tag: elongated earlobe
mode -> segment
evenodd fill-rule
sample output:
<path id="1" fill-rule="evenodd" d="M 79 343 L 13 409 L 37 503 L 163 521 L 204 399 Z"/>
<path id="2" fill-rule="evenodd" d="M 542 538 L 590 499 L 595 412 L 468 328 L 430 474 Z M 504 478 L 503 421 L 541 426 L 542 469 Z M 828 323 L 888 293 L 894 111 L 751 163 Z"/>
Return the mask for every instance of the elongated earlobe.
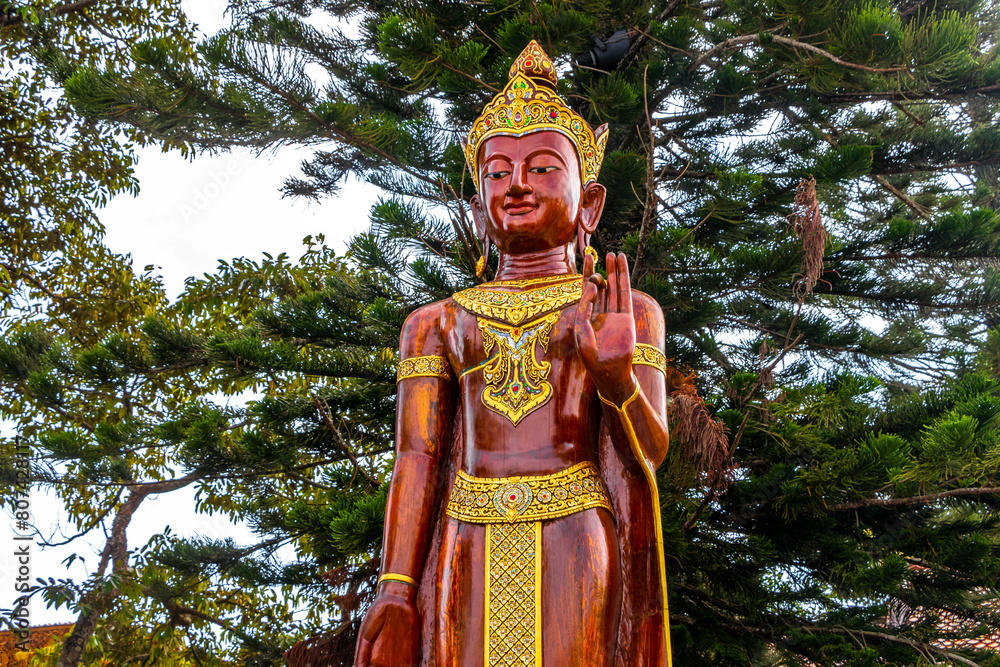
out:
<path id="1" fill-rule="evenodd" d="M 578 255 L 582 263 L 584 257 L 588 254 L 593 254 L 595 257 L 595 263 L 597 259 L 596 252 L 589 244 L 591 236 L 591 234 L 586 232 L 581 225 L 578 225 L 577 230 L 577 245 Z"/>
<path id="2" fill-rule="evenodd" d="M 481 240 L 482 242 L 482 253 L 476 264 L 476 277 L 481 278 L 484 276 L 491 248 L 491 242 L 488 235 L 484 235 Z"/>

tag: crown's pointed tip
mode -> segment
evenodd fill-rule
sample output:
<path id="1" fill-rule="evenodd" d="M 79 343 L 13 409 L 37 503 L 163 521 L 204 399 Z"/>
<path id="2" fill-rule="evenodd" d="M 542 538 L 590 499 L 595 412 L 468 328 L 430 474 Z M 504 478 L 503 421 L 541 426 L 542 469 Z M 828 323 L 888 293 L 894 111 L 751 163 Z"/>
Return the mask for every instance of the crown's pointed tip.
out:
<path id="1" fill-rule="evenodd" d="M 510 69 L 509 78 L 513 79 L 517 74 L 521 74 L 529 78 L 538 80 L 553 88 L 557 85 L 557 77 L 552 59 L 548 55 L 541 47 L 536 40 L 532 39 L 526 46 L 515 60 Z"/>

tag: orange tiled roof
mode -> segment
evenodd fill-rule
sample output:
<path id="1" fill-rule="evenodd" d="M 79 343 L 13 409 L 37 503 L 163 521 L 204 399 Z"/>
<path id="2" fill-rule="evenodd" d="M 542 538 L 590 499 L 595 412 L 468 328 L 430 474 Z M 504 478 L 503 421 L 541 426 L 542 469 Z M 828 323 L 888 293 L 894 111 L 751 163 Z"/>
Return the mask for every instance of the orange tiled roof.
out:
<path id="1" fill-rule="evenodd" d="M 30 636 L 27 644 L 29 651 L 24 651 L 17 646 L 17 638 L 12 630 L 0 631 L 0 667 L 26 667 L 32 650 L 46 646 L 54 640 L 68 633 L 74 625 L 65 623 L 30 627 Z"/>

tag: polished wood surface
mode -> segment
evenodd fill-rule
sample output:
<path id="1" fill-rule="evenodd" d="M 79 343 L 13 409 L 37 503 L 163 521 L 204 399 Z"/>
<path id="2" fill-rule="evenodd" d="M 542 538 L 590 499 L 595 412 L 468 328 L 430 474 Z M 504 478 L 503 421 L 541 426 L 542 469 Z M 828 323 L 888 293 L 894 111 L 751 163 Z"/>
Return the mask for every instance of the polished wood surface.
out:
<path id="1" fill-rule="evenodd" d="M 409 317 L 401 335 L 400 358 L 441 355 L 450 364 L 454 378 L 417 377 L 399 382 L 396 457 L 388 503 L 381 572 L 410 576 L 419 583 L 384 582 L 361 627 L 356 667 L 417 665 L 483 667 L 485 526 L 444 517 L 443 505 L 457 469 L 478 477 L 549 474 L 587 460 L 599 466 L 615 510 L 591 509 L 542 523 L 542 649 L 545 665 L 658 666 L 664 663 L 662 595 L 651 571 L 656 568 L 656 538 L 651 523 L 658 517 L 643 476 L 643 465 L 657 467 L 667 453 L 666 391 L 660 370 L 631 362 L 636 342 L 664 347 L 663 313 L 652 298 L 631 290 L 626 257 L 610 254 L 604 259 L 609 278 L 603 288 L 587 278 L 595 271 L 592 257 L 584 260 L 582 299 L 559 312 L 544 355 L 553 391 L 550 400 L 515 424 L 483 403 L 484 376 L 477 368 L 487 357 L 476 316 L 449 299 L 423 307 Z M 603 206 L 604 187 L 593 183 L 583 188 L 574 146 L 562 133 L 543 131 L 517 137 L 491 136 L 481 147 L 480 194 L 471 202 L 479 233 L 488 235 L 501 254 L 497 280 L 522 280 L 575 273 L 577 242 L 594 232 Z M 619 406 L 630 399 L 624 414 L 602 403 L 597 394 Z M 638 456 L 628 433 L 633 432 L 641 444 Z"/>

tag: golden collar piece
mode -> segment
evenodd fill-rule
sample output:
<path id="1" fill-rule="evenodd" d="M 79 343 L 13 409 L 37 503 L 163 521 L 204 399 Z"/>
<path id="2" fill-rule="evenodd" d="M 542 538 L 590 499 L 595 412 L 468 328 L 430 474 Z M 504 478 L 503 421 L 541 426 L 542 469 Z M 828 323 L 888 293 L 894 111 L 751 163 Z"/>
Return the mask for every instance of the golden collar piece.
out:
<path id="1" fill-rule="evenodd" d="M 453 295 L 453 299 L 465 309 L 477 315 L 515 326 L 542 317 L 579 301 L 582 294 L 582 278 L 577 275 L 518 281 L 499 281 L 464 290 Z M 496 287 L 527 287 L 522 291 L 507 291 Z"/>

